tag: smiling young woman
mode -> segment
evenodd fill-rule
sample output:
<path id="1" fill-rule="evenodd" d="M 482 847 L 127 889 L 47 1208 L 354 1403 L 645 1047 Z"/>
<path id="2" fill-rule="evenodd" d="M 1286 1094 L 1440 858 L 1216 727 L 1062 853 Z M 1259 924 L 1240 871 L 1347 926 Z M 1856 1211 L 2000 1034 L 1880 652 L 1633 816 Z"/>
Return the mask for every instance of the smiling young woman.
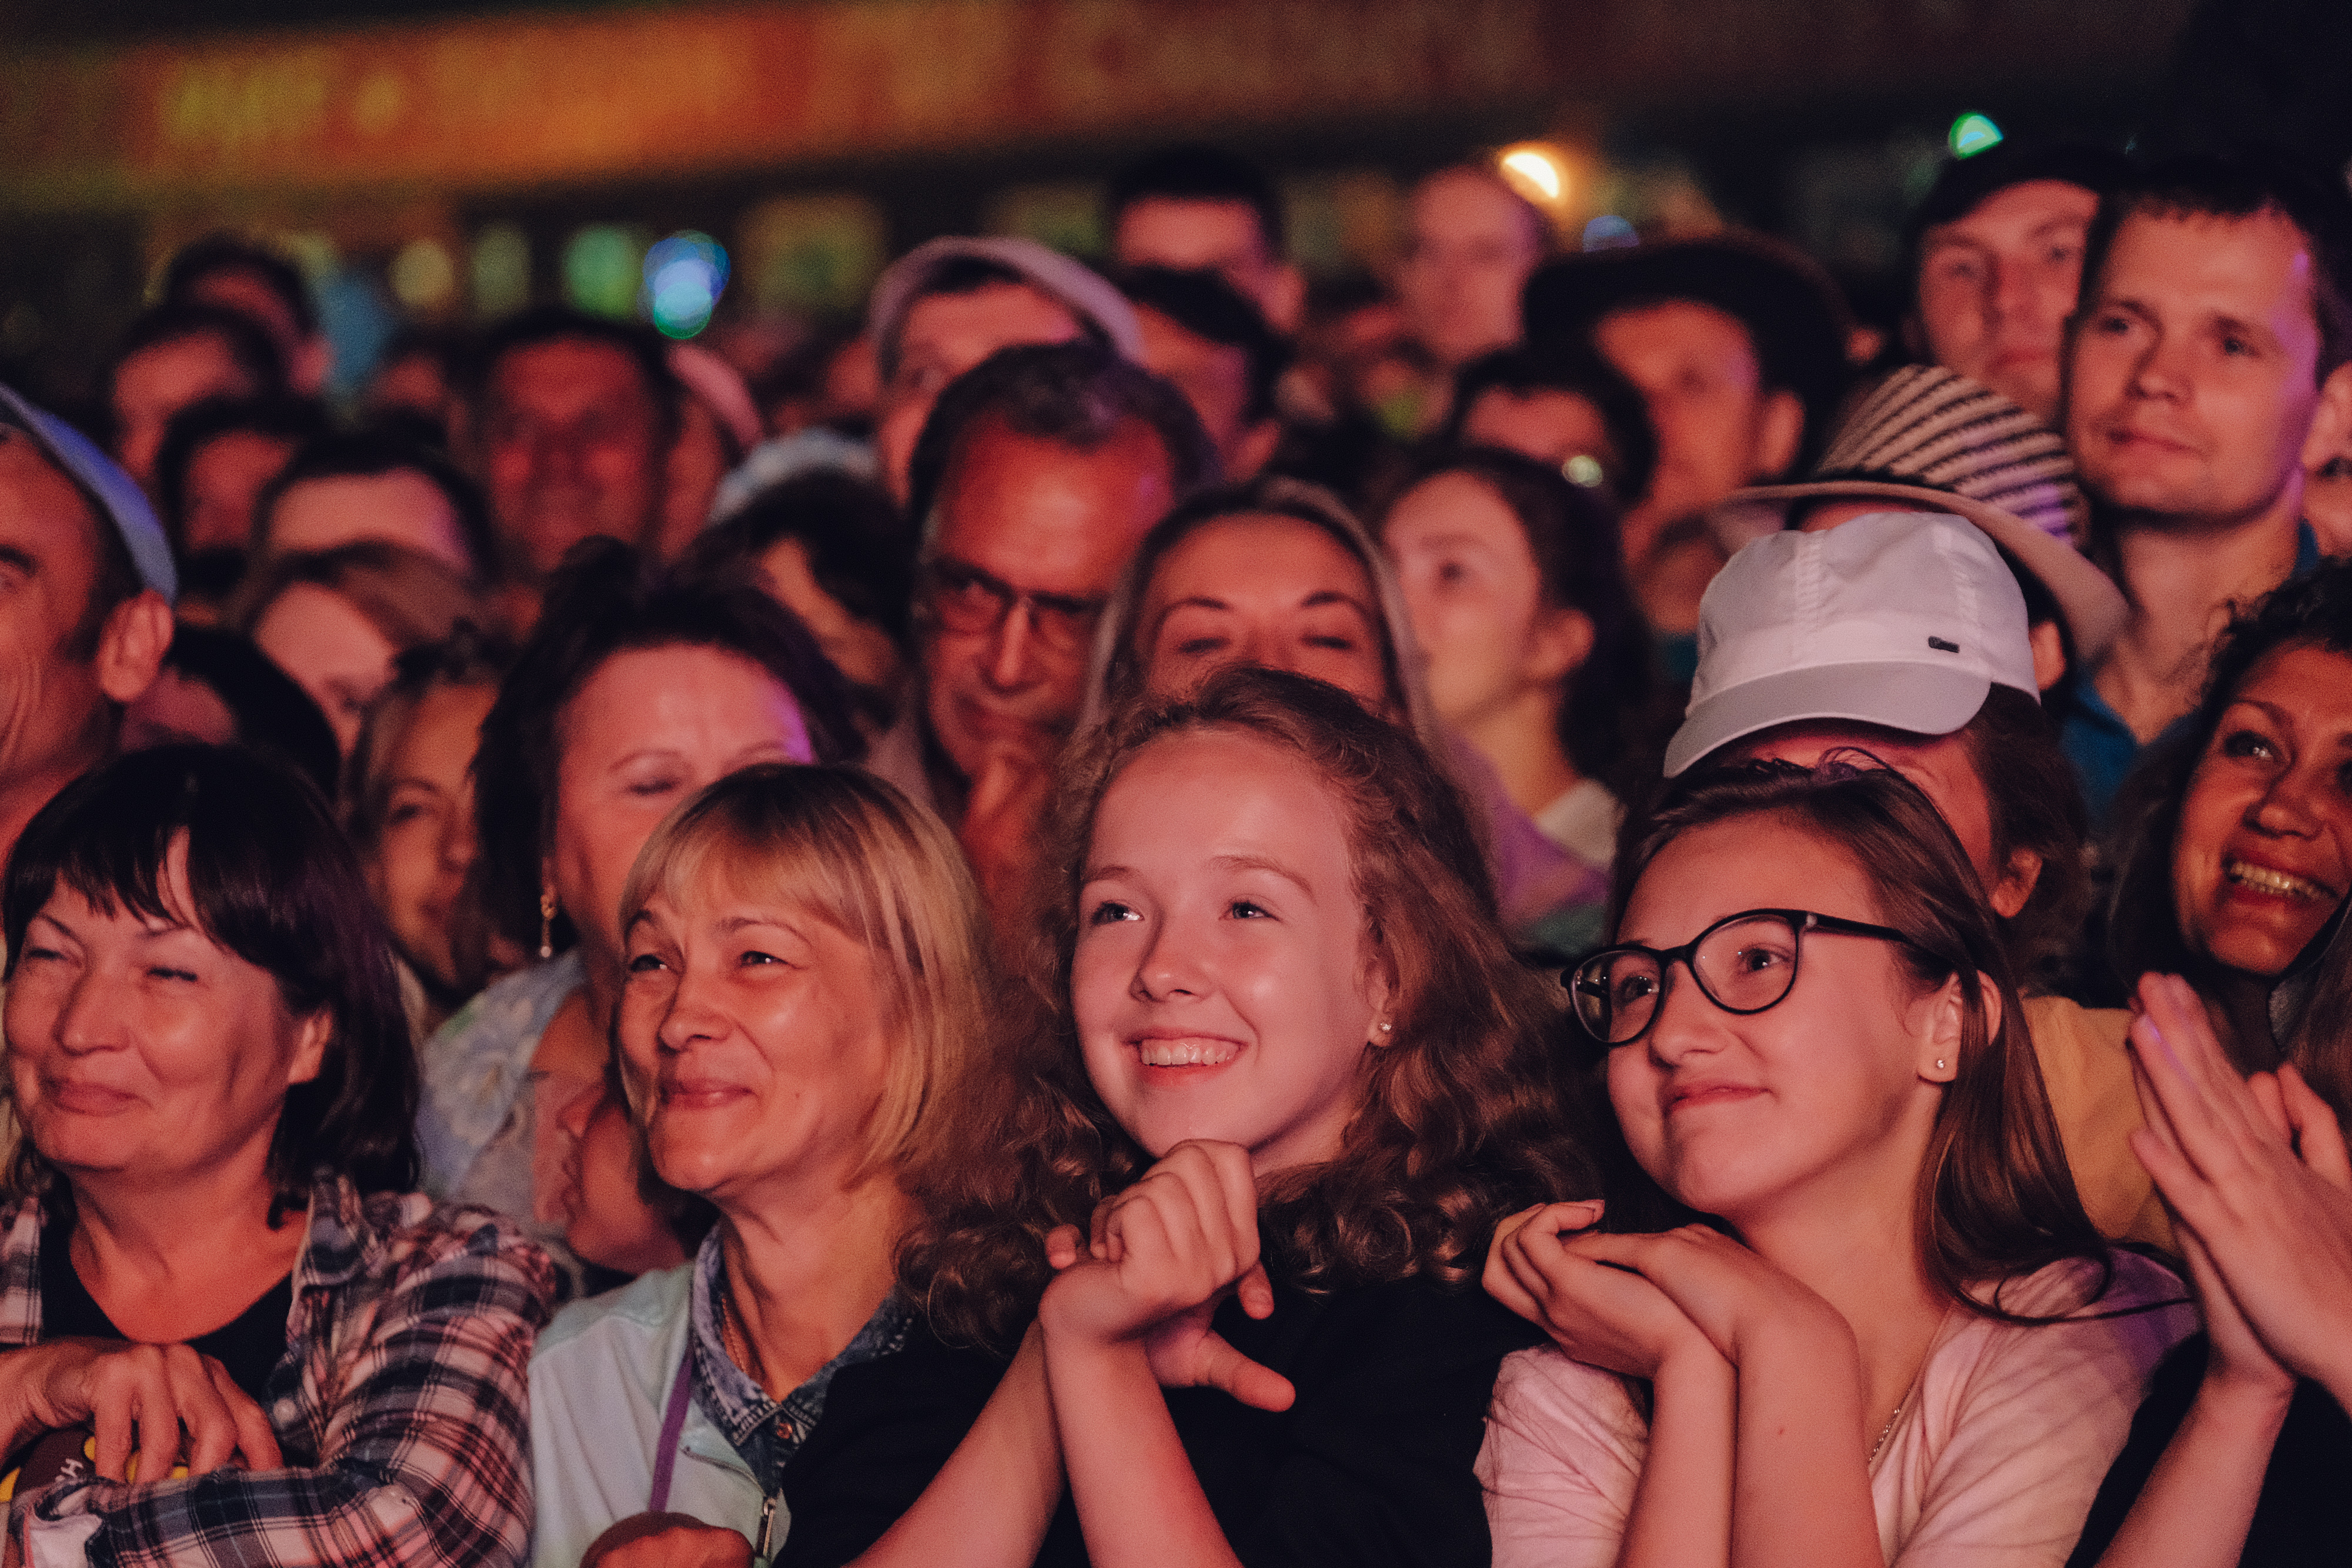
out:
<path id="1" fill-rule="evenodd" d="M 1891 768 L 1757 763 L 1693 776 L 1666 799 L 1631 851 L 1618 944 L 1580 965 L 1571 980 L 1580 1022 L 1606 1054 L 1609 1094 L 1633 1156 L 1661 1196 L 1702 1222 L 1654 1234 L 1602 1234 L 1601 1205 L 1559 1204 L 1520 1217 L 1492 1250 L 1487 1287 L 1556 1342 L 1505 1364 L 1481 1459 L 1499 1564 L 1880 1563 L 1950 1560 L 1964 1550 L 2021 1562 L 2060 1563 L 2126 1431 L 2146 1375 L 2194 1322 L 2179 1280 L 2144 1257 L 2109 1252 L 2074 1195 L 1995 923 L 1960 845 L 1920 789 Z"/>
<path id="2" fill-rule="evenodd" d="M 2224 1047 L 2242 1071 L 2271 1069 L 2281 1060 L 2266 1011 L 2270 988 L 2313 943 L 2352 887 L 2352 563 L 2331 561 L 2276 590 L 2233 620 L 2216 644 L 2205 698 L 2127 784 L 2118 810 L 2117 876 L 2111 906 L 2110 941 L 2116 975 L 2127 986 L 2147 972 L 2181 974 L 2203 997 Z"/>
<path id="3" fill-rule="evenodd" d="M 791 1563 L 1486 1563 L 1488 1540 L 1473 1465 L 1495 1367 L 1529 1332 L 1477 1293 L 1470 1278 L 1498 1216 L 1541 1195 L 1594 1191 L 1597 1179 L 1548 1050 L 1559 1003 L 1502 945 L 1479 853 L 1454 786 L 1409 737 L 1331 685 L 1282 671 L 1221 670 L 1184 698 L 1130 709 L 1089 739 L 1069 767 L 1044 861 L 1050 873 L 1030 990 L 1040 1010 L 1008 1031 L 964 1126 L 979 1139 L 945 1166 L 935 1216 L 910 1237 L 900 1276 L 955 1357 L 837 1391 L 831 1415 L 854 1431 L 898 1417 L 899 1436 L 866 1474 L 795 1496 Z M 986 1368 L 984 1410 L 937 1394 L 956 1364 Z M 1023 1406 L 1044 1446 L 1020 1448 L 1010 1414 Z M 903 1414 L 927 1400 L 929 1430 L 916 1442 Z"/>

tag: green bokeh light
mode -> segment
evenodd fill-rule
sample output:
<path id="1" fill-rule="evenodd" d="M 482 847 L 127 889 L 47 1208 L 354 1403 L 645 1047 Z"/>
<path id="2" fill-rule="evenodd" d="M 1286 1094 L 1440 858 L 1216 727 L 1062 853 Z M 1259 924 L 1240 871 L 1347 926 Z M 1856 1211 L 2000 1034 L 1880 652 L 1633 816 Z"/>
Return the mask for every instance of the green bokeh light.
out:
<path id="1" fill-rule="evenodd" d="M 1953 122 L 1948 134 L 1948 145 L 1955 157 L 1964 159 L 1991 148 L 2003 141 L 2003 133 L 1990 118 L 1980 113 L 1972 112 L 1962 115 Z"/>

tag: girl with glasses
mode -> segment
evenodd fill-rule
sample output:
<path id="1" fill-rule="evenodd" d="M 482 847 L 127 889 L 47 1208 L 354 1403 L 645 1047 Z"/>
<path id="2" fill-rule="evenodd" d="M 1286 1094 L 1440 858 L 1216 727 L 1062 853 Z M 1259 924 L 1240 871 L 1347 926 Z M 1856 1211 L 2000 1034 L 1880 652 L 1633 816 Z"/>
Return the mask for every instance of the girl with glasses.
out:
<path id="1" fill-rule="evenodd" d="M 1601 1203 L 1555 1204 L 1507 1221 L 1488 1260 L 1486 1287 L 1555 1342 L 1505 1362 L 1480 1461 L 1498 1564 L 2063 1563 L 2155 1364 L 2194 1323 L 2179 1280 L 2137 1254 L 2110 1251 L 2083 1212 L 2064 1165 L 1996 925 L 1959 844 L 1918 789 L 1891 769 L 1760 763 L 1694 776 L 1664 800 L 1620 867 L 1618 941 L 1570 977 L 1579 1021 L 1597 1047 L 1626 1146 L 1653 1187 Z"/>

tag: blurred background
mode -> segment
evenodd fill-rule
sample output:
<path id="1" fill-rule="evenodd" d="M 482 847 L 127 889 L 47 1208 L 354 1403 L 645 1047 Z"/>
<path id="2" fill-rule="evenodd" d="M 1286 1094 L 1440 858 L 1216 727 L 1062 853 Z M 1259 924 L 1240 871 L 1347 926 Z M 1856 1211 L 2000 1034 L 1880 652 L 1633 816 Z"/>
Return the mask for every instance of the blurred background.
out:
<path id="1" fill-rule="evenodd" d="M 1213 140 L 1258 160 L 1281 180 L 1297 261 L 1328 289 L 1381 277 L 1391 260 L 1402 193 L 1419 173 L 1468 154 L 1496 159 L 1574 248 L 1744 223 L 1795 240 L 1838 275 L 1864 320 L 1892 318 L 1899 219 L 1943 158 L 2007 133 L 2196 139 L 2199 126 L 2264 117 L 2281 135 L 2341 159 L 2352 149 L 2339 74 L 2352 5 L 2168 0 L 781 0 L 769 4 L 463 5 L 436 0 L 211 0 L 195 24 L 183 0 L 0 0 L 0 376 L 58 406 L 86 407 L 105 357 L 169 253 L 195 235 L 233 227 L 281 246 L 309 272 L 335 345 L 332 392 L 349 395 L 402 321 L 457 327 L 555 298 L 699 338 L 756 378 L 806 336 L 856 314 L 875 272 L 914 242 L 951 231 L 1025 234 L 1085 256 L 1098 253 L 1101 182 L 1139 150 L 1174 140 Z"/>

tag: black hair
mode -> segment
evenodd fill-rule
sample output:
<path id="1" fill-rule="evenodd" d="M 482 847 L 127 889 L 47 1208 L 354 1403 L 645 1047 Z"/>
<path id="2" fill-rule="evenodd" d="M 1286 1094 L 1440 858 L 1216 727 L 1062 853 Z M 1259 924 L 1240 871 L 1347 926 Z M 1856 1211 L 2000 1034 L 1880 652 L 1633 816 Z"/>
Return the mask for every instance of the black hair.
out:
<path id="1" fill-rule="evenodd" d="M 815 470 L 762 489 L 739 510 L 703 530 L 681 556 L 677 569 L 683 574 L 746 577 L 769 549 L 786 538 L 800 540 L 807 550 L 810 571 L 818 587 L 856 618 L 881 628 L 909 661 L 913 658 L 914 542 L 910 532 L 886 492 L 866 481 L 836 470 Z"/>
<path id="2" fill-rule="evenodd" d="M 330 434 L 332 425 L 324 405 L 313 399 L 281 393 L 246 398 L 211 397 L 179 411 L 167 423 L 155 465 L 159 517 L 175 551 L 184 556 L 188 474 L 198 453 L 215 439 L 233 434 L 247 434 L 274 438 L 296 447 Z"/>
<path id="3" fill-rule="evenodd" d="M 2127 218 L 2140 214 L 2160 218 L 2203 216 L 2242 221 L 2268 212 L 2282 216 L 2298 229 L 2312 255 L 2312 309 L 2320 341 L 2315 376 L 2321 381 L 2352 358 L 2352 198 L 2341 179 L 2313 167 L 2300 155 L 2284 149 L 2249 148 L 2228 153 L 2182 153 L 2137 172 L 2104 195 L 2086 239 L 2075 322 L 2079 327 L 2097 293 L 2100 276 L 2117 231 Z"/>
<path id="4" fill-rule="evenodd" d="M 1493 390 L 1522 398 L 1539 392 L 1557 392 L 1584 399 L 1599 413 L 1616 460 L 1610 485 L 1621 505 L 1632 507 L 1646 495 L 1657 461 L 1657 437 L 1643 396 L 1625 377 L 1583 340 L 1549 343 L 1540 350 L 1520 345 L 1495 350 L 1472 361 L 1459 371 L 1443 441 L 1449 445 L 1464 442 L 1463 428 L 1480 397 Z"/>
<path id="5" fill-rule="evenodd" d="M 127 329 L 108 369 L 105 382 L 110 391 L 122 364 L 136 354 L 157 346 L 199 337 L 215 338 L 253 385 L 253 396 L 281 394 L 287 388 L 287 370 L 278 349 L 267 331 L 246 316 L 215 305 L 190 302 L 168 302 L 142 311 Z"/>
<path id="6" fill-rule="evenodd" d="M 1278 192 L 1265 172 L 1252 162 L 1229 151 L 1206 144 L 1186 143 L 1156 150 L 1119 171 L 1111 180 L 1105 199 L 1105 231 L 1112 235 L 1128 208 L 1150 199 L 1244 204 L 1252 210 L 1267 256 L 1279 258 L 1286 249 L 1286 218 Z"/>
<path id="7" fill-rule="evenodd" d="M 483 722 L 476 763 L 476 816 L 482 852 L 479 867 L 486 914 L 495 929 L 519 943 L 536 946 L 541 926 L 541 862 L 551 841 L 557 804 L 562 713 L 594 673 L 616 653 L 676 646 L 708 647 L 740 657 L 764 669 L 795 698 L 816 762 L 855 761 L 864 750 L 845 684 L 797 618 L 749 581 L 720 581 L 665 571 L 648 557 L 617 540 L 594 537 L 574 546 L 548 580 L 541 614 Z M 553 936 L 559 946 L 573 938 L 569 920 L 557 919 Z"/>
<path id="8" fill-rule="evenodd" d="M 668 366 L 667 340 L 648 326 L 594 315 L 571 307 L 549 304 L 526 308 L 492 324 L 457 361 L 457 385 L 468 402 L 479 406 L 487 397 L 499 364 L 509 355 L 527 349 L 562 341 L 583 342 L 612 348 L 629 359 L 656 410 L 658 428 L 665 443 L 674 438 L 679 427 L 683 389 Z"/>
<path id="9" fill-rule="evenodd" d="M 2103 198 L 2130 179 L 2132 165 L 2126 155 L 2109 148 L 2084 142 L 2036 142 L 2011 138 L 1980 152 L 1946 162 L 1937 172 L 1934 183 L 1906 215 L 1902 231 L 1906 307 L 1916 306 L 1921 246 L 1927 229 L 1961 220 L 1999 192 L 2033 182 L 2057 182 L 2074 185 Z"/>
<path id="10" fill-rule="evenodd" d="M 952 381 L 941 392 L 920 433 L 909 466 L 909 518 L 926 538 L 942 482 L 967 432 L 984 419 L 997 421 L 1017 434 L 1088 452 L 1109 441 L 1131 420 L 1151 427 L 1168 458 L 1172 497 L 1179 501 L 1217 479 L 1220 471 L 1215 450 L 1189 402 L 1173 385 L 1103 346 L 1078 341 L 1054 345 L 1021 345 L 1002 349 Z"/>
<path id="11" fill-rule="evenodd" d="M 2182 930 L 2173 891 L 2172 870 L 2183 807 L 2195 773 L 2220 727 L 2222 716 L 2259 662 L 2281 648 L 2302 643 L 2352 657 L 2352 559 L 2328 559 L 2249 605 L 2240 606 L 2214 644 L 2200 706 L 2147 750 L 2118 793 L 2112 818 L 2110 854 L 2116 870 L 2107 905 L 2108 955 L 2115 977 L 2129 988 L 2147 971 L 2196 975 L 2212 972 L 2213 961 L 2191 949 Z"/>
<path id="12" fill-rule="evenodd" d="M 439 491 L 449 505 L 474 567 L 471 575 L 478 582 L 491 579 L 498 558 L 488 506 L 479 486 L 439 449 L 395 429 L 374 427 L 346 433 L 325 434 L 303 445 L 257 497 L 251 549 L 256 556 L 270 553 L 270 518 L 285 493 L 305 482 L 339 478 L 371 478 L 413 471 Z"/>
<path id="13" fill-rule="evenodd" d="M 1471 446 L 1426 455 L 1412 468 L 1399 495 L 1441 474 L 1462 473 L 1488 486 L 1517 520 L 1538 570 L 1544 604 L 1581 612 L 1593 627 L 1593 647 L 1581 666 L 1568 677 L 1558 716 L 1559 741 L 1580 774 L 1601 780 L 1623 798 L 1660 766 L 1654 743 L 1659 683 L 1651 634 L 1633 599 L 1622 558 L 1616 514 L 1606 499 L 1565 479 L 1556 468 L 1515 452 Z"/>
<path id="14" fill-rule="evenodd" d="M 204 236 L 177 251 L 167 265 L 161 282 L 160 296 L 169 302 L 195 301 L 195 291 L 205 279 L 225 273 L 241 273 L 256 278 L 287 307 L 300 337 L 310 338 L 319 331 L 319 315 L 299 270 L 290 261 L 272 249 L 225 231 Z"/>
<path id="15" fill-rule="evenodd" d="M 363 1193 L 413 1188 L 420 1167 L 413 1132 L 419 1095 L 417 1070 L 390 945 L 370 897 L 356 857 L 319 792 L 282 766 L 239 748 L 175 744 L 126 755 L 71 782 L 31 819 L 9 859 L 0 894 L 11 980 L 23 958 L 27 926 L 62 883 L 109 916 L 123 910 L 161 921 L 188 920 L 224 949 L 270 973 L 289 1010 L 299 1018 L 326 1010 L 332 1025 L 317 1078 L 289 1087 L 269 1149 L 267 1176 L 275 1190 L 271 1223 L 307 1202 L 314 1177 L 323 1170 L 348 1179 Z M 55 1174 L 28 1139 L 21 1144 L 12 1173 L 17 1190 L 44 1190 Z M 172 907 L 165 878 L 171 849 L 184 835 L 190 910 Z"/>
<path id="16" fill-rule="evenodd" d="M 1194 336 L 1244 353 L 1249 397 L 1244 416 L 1253 424 L 1276 415 L 1276 390 L 1290 358 L 1286 344 L 1269 326 L 1256 305 L 1214 271 L 1146 267 L 1127 270 L 1116 281 L 1135 305 L 1158 311 Z"/>
<path id="17" fill-rule="evenodd" d="M 305 778 L 326 797 L 333 797 L 340 764 L 340 751 L 331 727 L 308 694 L 246 638 L 218 627 L 179 623 L 162 665 L 209 688 L 230 713 L 236 744 L 270 758 Z"/>

